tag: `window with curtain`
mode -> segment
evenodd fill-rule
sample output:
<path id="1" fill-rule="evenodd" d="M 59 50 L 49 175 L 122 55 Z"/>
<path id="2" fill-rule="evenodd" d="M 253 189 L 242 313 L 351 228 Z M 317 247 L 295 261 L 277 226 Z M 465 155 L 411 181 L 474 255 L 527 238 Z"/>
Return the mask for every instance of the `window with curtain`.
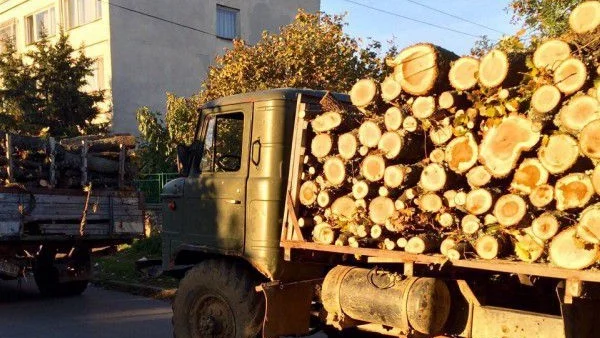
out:
<path id="1" fill-rule="evenodd" d="M 66 11 L 67 23 L 69 28 L 73 28 L 82 25 L 86 24 L 101 18 L 102 16 L 102 5 L 101 0 L 65 0 L 66 6 L 65 5 Z"/>
<path id="2" fill-rule="evenodd" d="M 3 52 L 5 49 L 5 44 L 10 41 L 14 44 L 16 43 L 15 26 L 15 20 L 11 20 L 6 22 L 0 23 L 0 52 Z"/>
<path id="3" fill-rule="evenodd" d="M 103 77 L 104 71 L 103 58 L 99 57 L 101 58 L 97 58 L 92 67 L 92 74 L 86 77 L 87 85 L 85 89 L 92 92 L 95 91 L 99 91 L 104 89 L 104 75 Z"/>
<path id="4" fill-rule="evenodd" d="M 56 34 L 56 29 L 57 29 L 55 7 L 51 7 L 46 9 L 25 17 L 25 25 L 26 41 L 28 44 L 37 41 L 41 39 L 45 36 L 52 36 Z"/>
<path id="5" fill-rule="evenodd" d="M 232 39 L 236 38 L 239 34 L 238 29 L 238 18 L 239 10 L 233 8 L 217 5 L 216 35 L 221 38 L 233 40 Z"/>

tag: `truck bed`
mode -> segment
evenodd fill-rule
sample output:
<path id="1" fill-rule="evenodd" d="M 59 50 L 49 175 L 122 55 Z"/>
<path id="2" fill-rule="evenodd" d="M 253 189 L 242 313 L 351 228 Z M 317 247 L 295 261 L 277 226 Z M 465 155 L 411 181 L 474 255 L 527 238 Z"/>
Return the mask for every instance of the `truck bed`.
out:
<path id="1" fill-rule="evenodd" d="M 307 130 L 308 124 L 302 117 L 307 109 L 315 109 L 309 100 L 299 95 L 296 111 L 296 116 L 292 146 L 291 156 L 283 224 L 280 245 L 284 250 L 284 259 L 293 260 L 298 256 L 310 257 L 311 252 L 331 253 L 358 257 L 367 263 L 378 264 L 404 264 L 404 268 L 407 273 L 411 273 L 414 264 L 429 266 L 433 269 L 471 269 L 502 273 L 540 276 L 566 280 L 570 282 L 600 282 L 600 270 L 595 269 L 581 270 L 572 270 L 555 267 L 547 263 L 530 263 L 508 259 L 499 259 L 487 260 L 475 258 L 469 259 L 451 260 L 440 254 L 413 254 L 397 250 L 386 250 L 374 248 L 356 248 L 344 246 L 327 245 L 306 241 L 303 236 L 297 220 L 299 202 L 298 201 L 298 192 L 300 184 L 300 173 L 302 173 L 303 160 L 307 147 Z"/>
<path id="2" fill-rule="evenodd" d="M 91 193 L 88 200 L 87 192 L 77 189 L 23 189 L 15 187 L 0 187 L 0 244 L 12 242 L 38 242 L 50 240 L 63 241 L 76 239 L 81 240 L 96 241 L 120 239 L 129 240 L 144 234 L 144 207 L 141 196 L 137 191 L 104 190 L 96 190 Z M 86 200 L 88 204 L 87 214 L 83 223 Z"/>

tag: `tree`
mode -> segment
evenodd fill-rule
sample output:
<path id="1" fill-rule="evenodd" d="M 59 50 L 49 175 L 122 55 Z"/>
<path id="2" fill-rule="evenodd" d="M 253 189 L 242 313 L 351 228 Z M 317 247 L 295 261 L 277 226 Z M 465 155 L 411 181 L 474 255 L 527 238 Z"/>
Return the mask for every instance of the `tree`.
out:
<path id="1" fill-rule="evenodd" d="M 75 50 L 68 41 L 68 36 L 62 32 L 54 44 L 45 38 L 35 43 L 33 49 L 23 55 L 19 55 L 13 45 L 9 43 L 5 51 L 0 54 L 0 78 L 2 85 L 0 92 L 0 128 L 25 134 L 38 135 L 44 133 L 54 136 L 61 137 L 102 132 L 106 131 L 108 125 L 100 125 L 91 122 L 101 113 L 97 105 L 104 101 L 104 93 L 100 91 L 89 92 L 84 90 L 88 77 L 92 75 L 94 60 Z"/>
<path id="2" fill-rule="evenodd" d="M 160 141 L 168 143 L 172 149 L 176 143 L 188 143 L 192 140 L 197 120 L 197 109 L 205 102 L 224 96 L 273 88 L 290 87 L 324 89 L 341 92 L 347 92 L 358 79 L 369 77 L 379 79 L 384 75 L 382 58 L 378 57 L 382 45 L 376 42 L 371 42 L 362 49 L 359 42 L 343 32 L 345 24 L 343 16 L 332 16 L 321 13 L 311 14 L 300 10 L 292 23 L 281 28 L 279 33 L 263 33 L 260 41 L 254 45 L 249 45 L 241 40 L 234 40 L 232 48 L 216 58 L 214 64 L 210 66 L 207 79 L 203 83 L 201 91 L 196 95 L 187 99 L 168 96 L 166 123 L 168 138 Z M 140 130 L 147 128 L 140 124 Z M 157 148 L 157 144 L 150 147 Z"/>
<path id="3" fill-rule="evenodd" d="M 524 28 L 544 37 L 553 37 L 560 36 L 568 30 L 568 19 L 570 12 L 575 6 L 584 0 L 512 0 L 506 10 L 512 13 L 512 23 L 522 23 Z"/>

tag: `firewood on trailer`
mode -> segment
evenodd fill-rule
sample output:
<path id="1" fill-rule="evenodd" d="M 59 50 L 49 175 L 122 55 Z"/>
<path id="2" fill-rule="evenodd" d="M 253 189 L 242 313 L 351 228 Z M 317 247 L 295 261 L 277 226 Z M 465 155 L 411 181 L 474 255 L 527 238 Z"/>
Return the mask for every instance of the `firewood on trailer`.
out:
<path id="1" fill-rule="evenodd" d="M 478 158 L 478 146 L 472 134 L 467 132 L 465 135 L 455 138 L 446 146 L 445 155 L 445 160 L 451 170 L 460 174 L 465 172 L 474 166 Z"/>
<path id="2" fill-rule="evenodd" d="M 467 99 L 465 94 L 452 91 L 445 91 L 439 95 L 438 100 L 438 104 L 439 108 L 444 109 L 450 109 L 452 108 L 461 109 L 465 108 L 468 103 L 468 99 Z"/>
<path id="3" fill-rule="evenodd" d="M 455 207 L 461 210 L 464 210 L 464 205 L 465 207 L 467 197 L 467 193 L 463 191 L 457 191 L 454 197 L 454 199 Z"/>
<path id="4" fill-rule="evenodd" d="M 363 122 L 359 128 L 358 133 L 358 137 L 361 144 L 370 148 L 375 148 L 378 146 L 380 139 L 382 135 L 382 132 L 377 122 L 372 120 L 368 120 Z"/>
<path id="5" fill-rule="evenodd" d="M 599 164 L 597 165 L 596 165 L 591 176 L 592 184 L 597 195 L 600 195 L 600 164 Z"/>
<path id="6" fill-rule="evenodd" d="M 539 69 L 543 69 L 547 68 L 552 70 L 556 68 L 560 63 L 570 57 L 571 51 L 569 44 L 561 40 L 557 39 L 549 39 L 538 46 L 533 55 L 533 59 L 532 60 L 535 67 Z"/>
<path id="7" fill-rule="evenodd" d="M 298 220 L 298 226 L 302 228 L 309 228 L 314 227 L 315 223 L 314 220 L 308 217 L 299 217 Z"/>
<path id="8" fill-rule="evenodd" d="M 489 190 L 482 188 L 477 188 L 467 193 L 464 209 L 471 214 L 476 215 L 481 215 L 488 212 L 491 208 L 493 204 L 493 198 L 492 194 Z"/>
<path id="9" fill-rule="evenodd" d="M 563 130 L 576 135 L 589 123 L 600 118 L 600 105 L 598 99 L 588 95 L 577 95 L 570 99 L 560 110 L 556 116 L 554 123 Z"/>
<path id="10" fill-rule="evenodd" d="M 514 247 L 514 251 L 518 258 L 522 261 L 531 263 L 537 261 L 543 255 L 545 247 L 544 242 L 540 239 L 533 235 L 531 228 L 527 228 L 520 232 L 515 234 L 514 237 L 516 241 Z"/>
<path id="11" fill-rule="evenodd" d="M 493 212 L 494 215 L 497 219 L 499 224 L 505 226 L 512 226 L 516 225 L 523 220 L 526 214 L 527 210 L 527 205 L 523 198 L 518 195 L 514 194 L 507 194 L 502 196 L 496 201 Z"/>
<path id="12" fill-rule="evenodd" d="M 319 207 L 324 208 L 328 207 L 334 198 L 336 194 L 326 190 L 322 190 L 318 193 L 317 198 L 317 204 Z"/>
<path id="13" fill-rule="evenodd" d="M 346 180 L 346 169 L 344 161 L 339 157 L 333 156 L 326 159 L 323 165 L 323 171 L 325 179 L 328 185 L 335 186 L 339 186 L 343 184 Z"/>
<path id="14" fill-rule="evenodd" d="M 386 130 L 391 131 L 395 131 L 401 128 L 404 116 L 402 110 L 396 106 L 392 106 L 385 111 L 384 118 L 384 123 Z"/>
<path id="15" fill-rule="evenodd" d="M 439 213 L 436 217 L 436 220 L 440 226 L 444 227 L 445 228 L 449 228 L 457 224 L 457 219 L 452 213 L 448 212 L 441 212 L 443 213 Z"/>
<path id="16" fill-rule="evenodd" d="M 313 181 L 305 181 L 301 186 L 299 192 L 299 200 L 302 205 L 307 206 L 311 206 L 316 202 L 319 191 L 318 185 Z"/>
<path id="17" fill-rule="evenodd" d="M 478 79 L 477 75 L 479 71 L 479 60 L 473 57 L 466 56 L 460 58 L 453 63 L 449 72 L 449 81 L 453 88 L 462 91 L 471 89 L 477 85 Z"/>
<path id="18" fill-rule="evenodd" d="M 600 138 L 597 136 L 600 135 L 600 120 L 596 120 L 591 122 L 584 127 L 580 133 L 579 138 L 579 147 L 581 152 L 586 156 L 593 160 L 600 160 Z"/>
<path id="19" fill-rule="evenodd" d="M 390 191 L 387 187 L 383 186 L 382 186 L 378 188 L 378 195 L 384 197 L 389 197 L 390 193 Z"/>
<path id="20" fill-rule="evenodd" d="M 361 180 L 357 180 L 359 181 L 354 182 L 352 186 L 352 195 L 356 200 L 363 199 L 364 199 L 375 194 L 375 191 L 372 186 L 369 185 L 367 181 Z"/>
<path id="21" fill-rule="evenodd" d="M 543 208 L 549 205 L 554 199 L 554 187 L 548 184 L 544 184 L 533 188 L 529 196 L 529 200 L 531 204 L 537 208 Z"/>
<path id="22" fill-rule="evenodd" d="M 414 101 L 412 105 L 412 112 L 413 116 L 419 119 L 426 119 L 430 117 L 436 110 L 436 104 L 434 96 L 418 96 Z"/>
<path id="23" fill-rule="evenodd" d="M 450 260 L 459 260 L 465 258 L 466 258 L 466 254 L 471 250 L 471 247 L 469 243 L 465 241 L 463 241 L 456 243 L 454 247 L 448 249 L 446 255 Z"/>
<path id="24" fill-rule="evenodd" d="M 494 126 L 487 130 L 481 142 L 479 150 L 479 160 L 494 177 L 502 178 L 508 175 L 514 168 L 520 157 L 522 151 L 527 151 L 532 149 L 538 142 L 540 138 L 540 132 L 534 130 L 531 120 L 519 115 L 510 115 L 502 120 L 499 124 Z"/>
<path id="25" fill-rule="evenodd" d="M 346 160 L 352 160 L 356 155 L 358 147 L 358 142 L 356 136 L 352 133 L 346 133 L 339 136 L 337 145 L 339 156 Z"/>
<path id="26" fill-rule="evenodd" d="M 314 227 L 312 233 L 313 239 L 316 243 L 325 244 L 330 244 L 334 243 L 335 237 L 335 233 L 332 228 L 330 224 L 324 222 L 319 224 Z"/>
<path id="27" fill-rule="evenodd" d="M 439 240 L 434 234 L 428 233 L 424 233 L 410 238 L 407 243 L 406 247 L 404 248 L 406 252 L 416 254 L 428 253 L 433 252 L 438 248 L 439 244 Z"/>
<path id="28" fill-rule="evenodd" d="M 357 212 L 357 208 L 355 202 L 351 197 L 347 196 L 343 196 L 338 198 L 332 203 L 331 207 L 331 211 L 333 215 L 347 219 L 350 219 L 354 218 Z"/>
<path id="29" fill-rule="evenodd" d="M 387 220 L 391 218 L 394 214 L 396 212 L 394 202 L 391 198 L 379 196 L 374 198 L 370 203 L 368 208 L 369 210 L 369 219 L 376 224 L 385 224 Z"/>
<path id="30" fill-rule="evenodd" d="M 585 33 L 592 32 L 600 25 L 600 2 L 596 1 L 585 1 L 576 6 L 572 11 L 569 17 L 569 25 L 572 31 L 576 33 L 581 34 Z"/>
<path id="31" fill-rule="evenodd" d="M 429 129 L 429 136 L 433 144 L 437 146 L 443 145 L 451 139 L 453 135 L 453 128 L 450 124 L 445 126 L 433 127 Z"/>
<path id="32" fill-rule="evenodd" d="M 411 116 L 406 116 L 408 117 L 405 117 L 402 123 L 402 125 L 403 129 L 409 132 L 415 132 L 419 129 L 419 125 L 418 121 L 415 117 Z"/>
<path id="33" fill-rule="evenodd" d="M 417 198 L 417 204 L 420 210 L 424 212 L 435 213 L 439 212 L 443 208 L 443 203 L 442 198 L 438 195 L 434 193 L 425 193 Z"/>
<path id="34" fill-rule="evenodd" d="M 551 174 L 559 174 L 563 173 L 575 165 L 579 157 L 579 151 L 577 141 L 572 137 L 566 134 L 560 133 L 556 133 L 548 137 L 547 141 L 538 149 L 538 157 L 543 167 Z"/>
<path id="35" fill-rule="evenodd" d="M 321 114 L 314 118 L 311 122 L 311 126 L 313 130 L 318 133 L 322 133 L 330 131 L 335 129 L 341 125 L 343 120 L 342 113 L 335 111 L 330 111 Z"/>
<path id="36" fill-rule="evenodd" d="M 393 131 L 387 131 L 381 136 L 377 148 L 384 153 L 385 158 L 390 159 L 396 159 L 401 152 L 403 148 L 404 144 L 403 136 L 399 132 Z"/>
<path id="37" fill-rule="evenodd" d="M 537 217 L 532 221 L 531 228 L 533 235 L 541 240 L 546 241 L 550 239 L 556 235 L 558 231 L 561 226 L 558 219 L 553 212 L 545 212 Z"/>
<path id="38" fill-rule="evenodd" d="M 517 169 L 516 168 L 510 187 L 525 194 L 530 194 L 534 187 L 547 183 L 549 175 L 548 171 L 537 158 L 528 158 L 523 160 Z"/>
<path id="39" fill-rule="evenodd" d="M 394 80 L 393 76 L 387 76 L 383 81 L 380 86 L 381 94 L 382 99 L 386 102 L 394 101 L 400 94 L 402 90 L 400 83 Z"/>
<path id="40" fill-rule="evenodd" d="M 396 247 L 396 242 L 388 238 L 385 238 L 383 244 L 384 249 L 389 250 L 394 250 Z"/>
<path id="41" fill-rule="evenodd" d="M 407 208 L 405 201 L 404 201 L 401 199 L 396 199 L 394 202 L 394 203 L 396 210 L 403 210 Z"/>
<path id="42" fill-rule="evenodd" d="M 399 165 L 392 165 L 394 166 L 389 166 L 385 168 L 384 175 L 384 183 L 386 187 L 394 189 L 400 187 L 404 182 L 406 167 Z"/>
<path id="43" fill-rule="evenodd" d="M 594 190 L 591 179 L 588 175 L 581 173 L 572 173 L 561 178 L 556 182 L 554 194 L 556 201 L 556 208 L 561 211 L 571 209 L 584 208 L 594 194 Z"/>
<path id="44" fill-rule="evenodd" d="M 474 248 L 477 254 L 480 258 L 487 259 L 494 259 L 498 257 L 502 257 L 509 249 L 510 241 L 506 237 L 506 236 L 500 233 L 494 234 L 487 234 L 483 235 L 476 240 Z"/>
<path id="45" fill-rule="evenodd" d="M 583 240 L 588 243 L 595 244 L 600 244 L 600 204 L 596 204 L 589 206 L 582 211 L 579 221 L 576 227 L 577 231 L 577 236 Z"/>
<path id="46" fill-rule="evenodd" d="M 445 89 L 447 85 L 447 75 L 450 69 L 451 62 L 459 58 L 457 55 L 440 47 L 430 44 L 417 44 L 404 49 L 389 63 L 394 67 L 394 79 L 400 83 L 402 90 L 412 95 L 428 95 L 430 92 Z"/>
<path id="47" fill-rule="evenodd" d="M 374 239 L 379 239 L 381 236 L 383 231 L 381 226 L 379 225 L 373 225 L 370 230 L 370 237 Z"/>
<path id="48" fill-rule="evenodd" d="M 573 94 L 582 88 L 586 82 L 588 74 L 585 64 L 580 60 L 576 58 L 570 57 L 560 63 L 554 72 L 554 84 L 560 91 L 566 95 Z"/>
<path id="49" fill-rule="evenodd" d="M 440 245 L 440 253 L 445 256 L 447 255 L 448 250 L 456 246 L 457 241 L 453 238 L 452 237 L 448 237 L 443 240 L 442 241 Z"/>
<path id="50" fill-rule="evenodd" d="M 401 237 L 396 240 L 396 245 L 399 247 L 397 248 L 405 249 L 408 243 L 408 239 L 404 237 Z"/>
<path id="51" fill-rule="evenodd" d="M 359 155 L 364 157 L 365 155 L 366 157 L 369 152 L 369 147 L 365 146 L 360 146 L 358 150 Z"/>
<path id="52" fill-rule="evenodd" d="M 510 87 L 519 84 L 526 69 L 525 62 L 526 55 L 522 53 L 513 53 L 509 54 L 497 49 L 493 49 L 480 59 L 478 78 L 480 85 L 487 88 L 493 88 L 501 86 L 505 87 Z"/>
<path id="53" fill-rule="evenodd" d="M 469 214 L 464 216 L 461 220 L 460 226 L 463 233 L 468 235 L 472 235 L 478 232 L 481 227 L 481 222 L 480 220 L 477 216 Z"/>
<path id="54" fill-rule="evenodd" d="M 561 100 L 561 92 L 556 86 L 552 85 L 544 85 L 535 90 L 532 96 L 530 105 L 535 111 L 543 114 L 547 114 L 553 111 L 558 107 Z"/>
<path id="55" fill-rule="evenodd" d="M 457 192 L 456 190 L 446 190 L 443 194 L 446 204 L 449 208 L 453 208 L 456 206 L 455 199 Z"/>
<path id="56" fill-rule="evenodd" d="M 360 166 L 362 176 L 367 180 L 371 182 L 376 182 L 381 180 L 384 176 L 386 166 L 383 156 L 375 154 L 370 154 L 364 158 Z"/>
<path id="57" fill-rule="evenodd" d="M 444 150 L 440 148 L 433 149 L 429 156 L 430 161 L 434 163 L 443 163 L 445 159 L 445 154 Z"/>
<path id="58" fill-rule="evenodd" d="M 370 79 L 362 79 L 355 83 L 350 92 L 350 98 L 353 105 L 359 107 L 365 107 L 372 104 L 377 95 L 378 91 L 378 85 L 374 80 Z"/>
<path id="59" fill-rule="evenodd" d="M 318 158 L 322 158 L 330 154 L 332 150 L 334 142 L 332 136 L 329 134 L 319 134 L 312 138 L 311 143 L 311 154 Z"/>
<path id="60" fill-rule="evenodd" d="M 598 253 L 598 245 L 593 244 L 587 245 L 582 239 L 577 236 L 577 231 L 576 227 L 571 227 L 562 231 L 553 238 L 549 245 L 548 255 L 551 262 L 558 267 L 567 269 L 580 270 L 589 267 L 597 261 Z"/>
<path id="61" fill-rule="evenodd" d="M 480 165 L 472 168 L 466 173 L 467 182 L 470 186 L 475 188 L 485 186 L 490 182 L 492 177 L 490 173 L 486 170 L 484 166 Z"/>
<path id="62" fill-rule="evenodd" d="M 432 192 L 436 192 L 441 190 L 448 186 L 450 179 L 448 174 L 445 169 L 441 164 L 437 163 L 431 163 L 426 166 L 421 173 L 419 184 L 422 188 L 428 191 Z"/>

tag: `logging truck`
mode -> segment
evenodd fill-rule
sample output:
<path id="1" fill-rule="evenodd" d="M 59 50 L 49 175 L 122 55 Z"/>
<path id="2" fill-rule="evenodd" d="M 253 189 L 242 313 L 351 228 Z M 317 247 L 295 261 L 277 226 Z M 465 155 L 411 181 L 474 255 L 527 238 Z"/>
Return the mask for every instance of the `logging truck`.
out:
<path id="1" fill-rule="evenodd" d="M 128 135 L 98 136 L 86 136 L 60 140 L 49 138 L 32 137 L 0 132 L 0 221 L 0 280 L 11 280 L 28 277 L 31 272 L 42 295 L 65 296 L 78 295 L 85 291 L 92 274 L 91 257 L 92 249 L 111 247 L 143 237 L 145 233 L 144 204 L 142 196 L 131 185 L 131 175 L 128 151 L 135 147 L 135 137 Z"/>
<path id="2" fill-rule="evenodd" d="M 600 337 L 600 269 L 600 137 L 600 1 L 586 1 L 574 8 L 568 21 L 572 31 L 563 37 L 538 41 L 531 49 L 518 52 L 494 49 L 480 58 L 461 57 L 436 45 L 423 43 L 405 48 L 387 61 L 390 71 L 382 82 L 361 78 L 346 95 L 305 89 L 278 89 L 230 96 L 203 105 L 193 144 L 178 148 L 182 177 L 167 183 L 163 189 L 163 267 L 166 273 L 182 279 L 173 306 L 173 327 L 176 337 L 272 337 L 306 334 L 320 322 L 327 331 L 367 330 L 393 336 L 426 337 L 442 335 L 456 337 Z"/>

